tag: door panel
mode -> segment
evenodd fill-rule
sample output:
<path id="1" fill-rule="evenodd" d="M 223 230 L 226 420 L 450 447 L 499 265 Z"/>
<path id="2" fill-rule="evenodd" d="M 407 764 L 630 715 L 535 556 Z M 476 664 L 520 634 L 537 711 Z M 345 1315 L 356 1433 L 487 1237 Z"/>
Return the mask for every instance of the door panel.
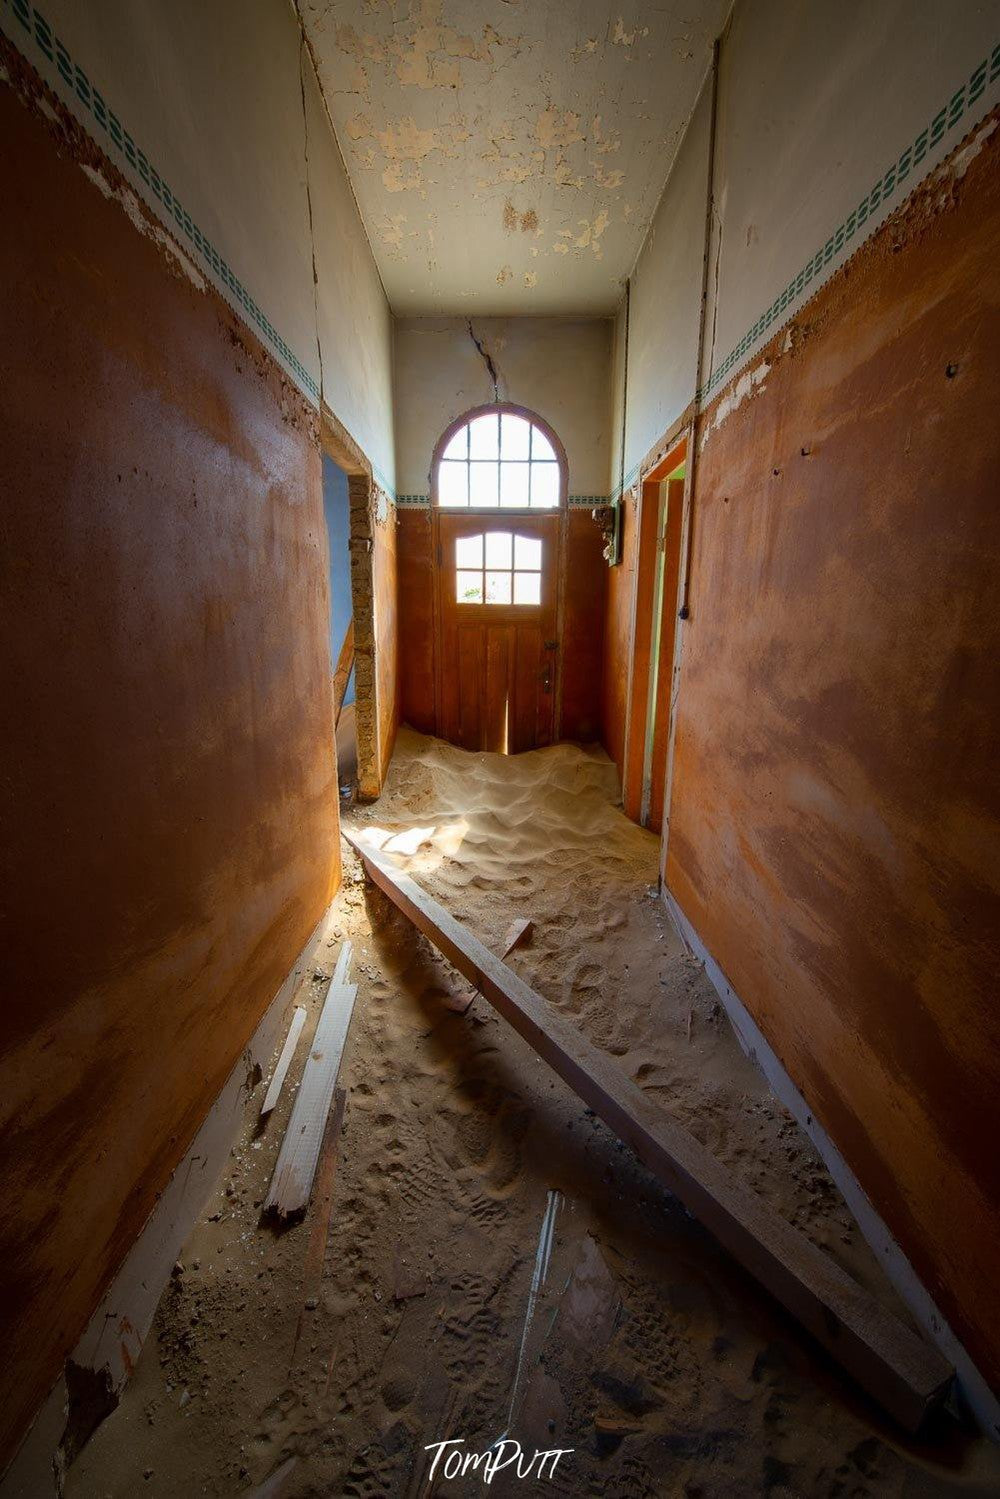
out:
<path id="1" fill-rule="evenodd" d="M 562 533 L 561 513 L 525 516 L 501 512 L 456 515 L 436 511 L 436 587 L 438 630 L 437 734 L 470 750 L 516 753 L 553 742 L 556 730 L 559 559 Z M 512 603 L 516 596 L 538 598 L 538 603 Z M 489 536 L 495 539 L 479 548 L 477 538 Z M 485 597 L 500 597 L 504 602 L 487 604 Z M 497 563 L 508 561 L 509 578 Z M 510 545 L 495 538 L 510 535 Z"/>
<path id="2" fill-rule="evenodd" d="M 506 750 L 507 743 L 512 633 L 511 626 L 487 627 L 483 632 L 486 645 L 486 677 L 483 704 L 483 747 L 492 750 Z M 477 626 L 465 624 L 461 628 L 463 633 L 479 633 Z"/>
<path id="3" fill-rule="evenodd" d="M 466 629 L 458 632 L 451 659 L 457 663 L 457 670 L 453 673 L 455 693 L 455 711 L 452 721 L 455 726 L 454 741 L 465 747 L 480 747 L 484 734 L 482 706 L 484 673 L 484 639 L 481 632 Z"/>

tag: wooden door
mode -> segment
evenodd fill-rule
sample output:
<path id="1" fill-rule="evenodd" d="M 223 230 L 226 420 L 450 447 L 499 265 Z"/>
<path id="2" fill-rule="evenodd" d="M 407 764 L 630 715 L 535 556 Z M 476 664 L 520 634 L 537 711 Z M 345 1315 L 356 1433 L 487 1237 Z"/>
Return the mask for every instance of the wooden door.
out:
<path id="1" fill-rule="evenodd" d="M 470 750 L 516 753 L 552 743 L 556 732 L 560 513 L 542 515 L 460 514 L 437 511 L 437 732 L 442 738 Z"/>

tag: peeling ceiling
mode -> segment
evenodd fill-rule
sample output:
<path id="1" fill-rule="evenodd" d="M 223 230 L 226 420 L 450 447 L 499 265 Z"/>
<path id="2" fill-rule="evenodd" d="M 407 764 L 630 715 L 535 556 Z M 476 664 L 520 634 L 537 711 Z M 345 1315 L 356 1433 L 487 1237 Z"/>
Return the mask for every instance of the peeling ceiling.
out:
<path id="1" fill-rule="evenodd" d="M 730 0 L 642 0 L 628 11 L 594 0 L 298 0 L 327 103 L 391 305 L 397 313 L 555 314 L 611 311 L 634 262 L 708 69 L 713 41 L 724 23 Z"/>

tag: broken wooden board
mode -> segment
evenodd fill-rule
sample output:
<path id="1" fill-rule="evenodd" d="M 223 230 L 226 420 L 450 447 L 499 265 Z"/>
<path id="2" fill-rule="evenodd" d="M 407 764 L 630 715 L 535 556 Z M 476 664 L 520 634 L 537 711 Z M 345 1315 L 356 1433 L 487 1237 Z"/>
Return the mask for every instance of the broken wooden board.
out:
<path id="1" fill-rule="evenodd" d="M 949 1386 L 953 1371 L 941 1354 L 895 1318 L 826 1255 L 739 1182 L 689 1131 L 669 1118 L 605 1055 L 413 881 L 344 829 L 344 835 L 361 856 L 372 879 L 538 1053 L 629 1147 L 663 1185 L 680 1199 L 716 1238 L 907 1431 L 915 1431 Z"/>
<path id="2" fill-rule="evenodd" d="M 504 941 L 504 946 L 501 957 L 505 958 L 511 951 L 523 941 L 530 939 L 534 929 L 533 920 L 522 918 L 513 922 L 508 929 Z"/>
<path id="3" fill-rule="evenodd" d="M 308 1205 L 321 1145 L 357 991 L 357 985 L 345 983 L 351 955 L 351 944 L 345 941 L 327 992 L 291 1115 L 262 1212 L 285 1218 L 303 1212 Z"/>
<path id="4" fill-rule="evenodd" d="M 301 1006 L 296 1006 L 286 1039 L 270 1082 L 260 1112 L 261 1119 L 265 1118 L 274 1108 L 277 1102 L 293 1055 L 306 1018 L 306 1009 Z"/>
<path id="5" fill-rule="evenodd" d="M 346 1102 L 346 1090 L 335 1086 L 333 1106 L 328 1119 L 313 1184 L 314 1206 L 303 1267 L 303 1305 L 298 1317 L 289 1367 L 289 1380 L 293 1377 L 307 1313 L 317 1306 L 320 1295 L 333 1201 L 340 1137 L 342 1132 Z"/>

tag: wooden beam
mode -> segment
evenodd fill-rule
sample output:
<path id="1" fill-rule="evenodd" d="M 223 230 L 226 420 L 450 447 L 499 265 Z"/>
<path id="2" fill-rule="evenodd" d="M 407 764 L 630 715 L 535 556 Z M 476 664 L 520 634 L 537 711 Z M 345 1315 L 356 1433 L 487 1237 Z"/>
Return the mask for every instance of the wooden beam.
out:
<path id="1" fill-rule="evenodd" d="M 353 616 L 348 625 L 333 676 L 334 721 L 335 727 L 339 723 L 343 702 L 354 661 L 354 623 Z"/>
<path id="2" fill-rule="evenodd" d="M 345 941 L 324 1001 L 301 1082 L 262 1211 L 284 1218 L 303 1212 L 308 1205 L 320 1150 L 358 986 L 345 983 L 351 955 L 351 943 Z"/>
<path id="3" fill-rule="evenodd" d="M 954 1373 L 940 1353 L 907 1328 L 809 1240 L 764 1204 L 686 1130 L 663 1113 L 617 1066 L 412 880 L 345 829 L 345 836 L 361 856 L 371 878 L 458 970 L 462 972 L 573 1090 L 594 1110 L 669 1191 L 678 1197 L 717 1239 L 906 1430 L 915 1431 L 946 1390 Z"/>

